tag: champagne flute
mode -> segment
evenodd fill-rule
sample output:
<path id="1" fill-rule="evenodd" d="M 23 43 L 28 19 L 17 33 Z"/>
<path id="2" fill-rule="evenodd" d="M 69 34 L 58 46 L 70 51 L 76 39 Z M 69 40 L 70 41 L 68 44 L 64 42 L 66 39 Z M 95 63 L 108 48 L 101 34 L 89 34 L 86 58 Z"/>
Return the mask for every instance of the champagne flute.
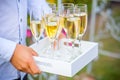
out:
<path id="1" fill-rule="evenodd" d="M 70 9 L 74 9 L 74 4 L 72 3 L 62 3 L 62 5 L 60 11 L 60 25 L 65 31 L 67 34 L 67 25 L 66 24 L 68 14 L 67 16 L 67 10 Z M 70 41 L 66 42 L 66 46 L 68 47 L 69 46 L 69 42 Z M 67 39 L 68 37 L 68 35 L 66 34 Z"/>
<path id="2" fill-rule="evenodd" d="M 62 28 L 60 26 L 59 28 L 56 35 L 55 40 L 55 45 L 56 43 L 55 47 L 54 45 L 55 49 L 59 49 L 59 42 L 58 38 L 60 33 L 61 33 Z M 56 13 L 57 10 L 56 5 L 55 3 L 50 3 L 48 4 L 52 10 L 52 13 Z M 59 12 L 57 15 L 59 16 Z"/>
<path id="3" fill-rule="evenodd" d="M 42 20 L 42 11 L 39 15 L 38 10 L 39 9 L 34 9 L 33 11 L 33 8 L 30 12 L 30 28 L 34 37 L 35 38 L 37 43 L 38 43 L 40 38 L 43 31 Z"/>
<path id="4" fill-rule="evenodd" d="M 56 3 L 50 3 L 48 4 L 51 9 L 52 9 L 52 12 L 54 15 L 55 13 L 58 18 L 59 14 L 57 10 Z"/>
<path id="5" fill-rule="evenodd" d="M 66 43 L 65 44 L 66 46 L 60 48 L 60 50 L 61 48 L 60 53 L 62 53 L 63 57 L 62 60 L 66 61 L 70 61 L 72 56 L 71 53 L 72 55 L 69 45 L 69 41 L 67 31 L 67 24 L 66 26 L 67 22 L 67 18 L 68 14 L 67 16 L 67 11 L 69 8 L 73 9 L 74 8 L 74 4 L 72 3 L 62 3 L 62 4 L 59 10 L 60 21 L 58 22 L 60 23 L 59 26 L 62 30 L 63 28 L 66 34 L 66 36 L 68 40 L 64 42 Z"/>
<path id="6" fill-rule="evenodd" d="M 74 43 L 77 38 L 78 34 L 79 27 L 80 19 L 79 18 L 74 16 L 75 13 L 74 8 L 69 8 L 67 11 L 67 21 L 66 25 L 67 27 L 67 31 L 68 39 L 70 39 L 69 42 L 71 39 L 72 44 L 72 48 L 71 46 L 72 49 L 70 49 L 71 54 L 72 58 L 71 56 L 72 59 L 76 57 L 76 55 L 75 57 L 76 51 L 74 45 L 75 47 L 75 43 Z M 74 53 L 74 54 L 73 55 L 73 53 Z"/>
<path id="7" fill-rule="evenodd" d="M 59 18 L 58 17 L 57 11 L 51 11 L 53 12 L 46 17 L 45 18 L 45 25 L 46 23 L 45 30 L 46 32 L 48 37 L 49 37 L 51 44 L 51 46 L 47 49 L 46 53 L 49 53 L 47 54 L 51 53 L 50 54 L 53 53 L 52 58 L 54 54 L 54 42 L 56 38 L 59 27 L 58 24 L 59 26 L 58 21 Z"/>
<path id="8" fill-rule="evenodd" d="M 63 28 L 67 34 L 66 27 L 66 23 L 67 15 L 67 11 L 70 7 L 71 9 L 74 8 L 74 4 L 72 3 L 62 3 L 60 10 L 60 26 L 63 27 Z"/>
<path id="9" fill-rule="evenodd" d="M 44 10 L 42 9 L 43 13 L 43 17 L 42 15 L 43 18 L 44 28 L 46 27 L 46 21 L 48 17 L 49 16 L 54 12 L 56 11 L 56 4 L 54 3 L 48 3 L 49 8 L 50 8 L 48 12 L 50 12 L 46 14 Z M 46 33 L 48 31 L 45 31 L 45 35 Z M 44 7 L 44 6 L 43 5 L 43 7 Z M 46 29 L 45 28 L 45 30 L 46 30 Z"/>
<path id="10" fill-rule="evenodd" d="M 80 19 L 79 32 L 78 36 L 79 42 L 79 46 L 80 52 L 78 53 L 81 53 L 81 42 L 82 38 L 85 33 L 87 26 L 87 5 L 85 4 L 76 4 L 75 7 L 75 15 L 74 13 L 75 17 L 81 18 Z"/>

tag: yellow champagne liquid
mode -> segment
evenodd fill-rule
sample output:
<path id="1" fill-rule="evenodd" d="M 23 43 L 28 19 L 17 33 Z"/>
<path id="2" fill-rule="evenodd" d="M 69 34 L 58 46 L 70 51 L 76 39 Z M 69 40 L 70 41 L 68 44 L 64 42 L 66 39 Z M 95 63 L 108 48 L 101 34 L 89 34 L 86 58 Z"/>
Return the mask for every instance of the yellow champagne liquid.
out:
<path id="1" fill-rule="evenodd" d="M 80 18 L 80 22 L 79 25 L 80 23 L 79 28 L 79 35 L 83 35 L 85 32 L 87 25 L 87 13 L 83 12 L 81 14 L 77 15 L 75 15 L 75 17 L 79 17 Z"/>
<path id="2" fill-rule="evenodd" d="M 48 22 L 46 26 L 46 32 L 48 37 L 52 39 L 56 37 L 57 32 L 58 28 L 57 22 Z"/>
<path id="3" fill-rule="evenodd" d="M 78 34 L 79 26 L 80 19 L 78 18 L 73 17 L 71 18 L 67 18 L 67 32 L 68 36 L 72 39 L 76 39 Z"/>
<path id="4" fill-rule="evenodd" d="M 60 16 L 60 25 L 59 26 L 63 28 L 66 28 L 67 24 L 66 26 L 67 18 L 63 16 Z"/>
<path id="5" fill-rule="evenodd" d="M 32 33 L 36 40 L 40 37 L 41 31 L 41 25 L 40 21 L 31 21 L 30 24 L 30 28 L 32 32 Z"/>

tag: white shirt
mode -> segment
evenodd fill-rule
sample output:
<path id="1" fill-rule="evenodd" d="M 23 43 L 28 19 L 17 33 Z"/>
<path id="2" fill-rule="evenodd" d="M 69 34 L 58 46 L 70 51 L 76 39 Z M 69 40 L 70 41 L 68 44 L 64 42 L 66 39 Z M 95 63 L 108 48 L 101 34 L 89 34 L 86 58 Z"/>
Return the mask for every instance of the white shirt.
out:
<path id="1" fill-rule="evenodd" d="M 39 9 L 40 9 L 42 6 L 44 11 L 46 14 L 49 10 L 50 9 L 46 3 L 46 1 L 44 0 L 0 0 L 0 80 L 11 80 L 16 79 L 21 76 L 20 72 L 14 68 L 14 67 L 10 62 L 10 60 L 13 54 L 16 47 L 16 44 L 21 43 L 21 44 L 25 44 L 26 33 L 27 23 L 27 13 L 30 9 L 35 7 Z M 42 11 L 38 11 L 39 14 Z"/>

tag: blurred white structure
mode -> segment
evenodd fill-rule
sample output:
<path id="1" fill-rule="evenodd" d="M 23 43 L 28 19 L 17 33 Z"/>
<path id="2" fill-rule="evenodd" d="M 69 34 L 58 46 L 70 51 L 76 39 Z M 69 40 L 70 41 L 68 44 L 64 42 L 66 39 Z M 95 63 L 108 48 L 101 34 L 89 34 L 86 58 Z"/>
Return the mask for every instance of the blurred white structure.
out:
<path id="1" fill-rule="evenodd" d="M 120 23 L 116 23 L 116 20 L 120 20 L 120 17 L 116 18 L 118 19 L 113 18 L 112 14 L 112 10 L 110 9 L 106 9 L 106 11 L 104 11 L 104 9 L 107 4 L 107 0 L 101 0 L 101 2 L 99 6 L 98 5 L 98 1 L 97 0 L 93 0 L 92 8 L 90 24 L 90 35 L 89 39 L 90 41 L 94 41 L 97 36 L 97 40 L 99 38 L 101 38 L 105 35 L 101 35 L 105 33 L 103 32 L 108 32 L 109 31 L 112 37 L 118 41 L 120 41 Z M 95 30 L 96 16 L 97 13 L 100 14 L 100 15 L 102 19 L 100 20 L 98 26 L 99 24 L 98 34 L 95 38 L 94 35 L 95 37 Z M 103 29 L 100 27 L 104 26 L 106 28 Z M 112 0 L 115 1 L 119 1 L 120 3 L 120 0 Z M 105 26 L 102 24 L 105 23 Z"/>
<path id="2" fill-rule="evenodd" d="M 120 41 L 120 23 L 116 23 L 116 19 L 117 20 L 119 19 L 120 21 L 120 17 L 116 18 L 118 19 L 113 18 L 111 9 L 107 9 L 105 12 L 104 10 L 108 0 L 101 0 L 101 2 L 99 6 L 98 4 L 98 0 L 92 0 L 92 9 L 91 16 L 90 25 L 90 29 L 89 40 L 91 41 L 95 41 L 96 39 L 98 40 L 102 38 L 109 38 L 107 37 L 112 36 L 115 40 Z M 115 58 L 119 58 L 120 60 L 120 53 L 118 53 L 107 51 L 102 49 L 98 50 L 100 51 L 100 53 L 106 56 L 109 56 Z M 101 18 L 101 20 L 100 20 L 98 25 L 99 25 L 98 29 L 98 33 L 99 34 L 95 35 L 95 28 L 96 18 L 96 14 L 100 14 Z M 92 64 L 91 62 L 88 66 L 87 71 L 89 73 L 90 73 L 92 68 Z M 112 1 L 120 2 L 120 0 L 109 0 Z M 110 35 L 106 35 L 105 33 L 107 32 L 111 34 Z M 103 27 L 103 23 L 105 23 L 104 28 L 105 29 L 103 29 L 102 25 Z"/>

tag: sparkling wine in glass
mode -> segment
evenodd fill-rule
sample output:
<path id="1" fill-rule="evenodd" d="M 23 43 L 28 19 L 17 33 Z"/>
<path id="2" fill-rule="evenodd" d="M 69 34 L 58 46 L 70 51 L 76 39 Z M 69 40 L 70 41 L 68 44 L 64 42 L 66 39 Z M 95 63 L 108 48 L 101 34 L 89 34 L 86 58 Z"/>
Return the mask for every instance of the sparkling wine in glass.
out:
<path id="1" fill-rule="evenodd" d="M 72 10 L 71 8 L 67 10 L 67 21 L 66 25 L 67 31 L 68 39 L 71 39 L 69 40 L 72 44 L 72 46 L 70 52 L 72 57 L 70 58 L 72 59 L 76 57 L 75 54 L 76 54 L 75 43 L 75 42 L 77 38 L 79 30 L 78 32 L 79 28 L 80 19 L 79 18 L 74 16 L 75 12 L 74 11 L 74 7 Z"/>
<path id="2" fill-rule="evenodd" d="M 79 29 L 78 40 L 79 38 L 79 44 L 80 52 L 78 53 L 81 53 L 81 42 L 82 38 L 85 33 L 87 26 L 87 5 L 85 4 L 76 4 L 75 7 L 75 14 L 74 14 L 76 18 L 77 16 L 80 20 Z"/>
<path id="3" fill-rule="evenodd" d="M 67 19 L 67 30 L 68 36 L 71 40 L 72 38 L 72 48 L 74 48 L 74 42 L 77 38 L 79 27 L 79 25 L 80 19 L 73 16 L 69 17 Z"/>
<path id="4" fill-rule="evenodd" d="M 67 31 L 67 18 L 69 15 L 67 11 L 69 10 L 67 9 L 72 9 L 73 11 L 74 7 L 74 4 L 72 3 L 62 3 L 60 11 L 60 26 L 64 29 L 66 33 L 66 37 L 68 38 Z M 66 43 L 67 49 L 69 46 L 69 41 L 67 41 Z M 69 51 L 68 48 L 67 50 Z"/>
<path id="5" fill-rule="evenodd" d="M 35 10 L 31 10 L 30 13 L 30 28 L 33 35 L 37 42 L 37 44 L 43 31 L 42 20 L 42 14 L 43 13 L 39 14 L 38 13 L 36 10 L 35 8 Z"/>
<path id="6" fill-rule="evenodd" d="M 68 28 L 67 25 L 67 18 L 69 15 L 67 11 L 69 10 L 67 9 L 72 9 L 73 11 L 74 7 L 74 4 L 72 3 L 62 3 L 62 4 L 59 10 L 60 14 L 59 12 L 60 19 L 60 23 L 59 26 L 63 29 L 64 29 L 67 39 L 65 42 L 65 46 L 62 46 L 60 52 L 61 53 L 64 55 L 63 58 L 63 60 L 68 61 L 70 61 L 72 56 L 71 50 L 70 47 L 72 45 L 69 45 L 70 41 L 69 40 L 67 28 Z"/>
<path id="7" fill-rule="evenodd" d="M 45 53 L 50 54 L 52 54 L 52 57 L 54 57 L 54 50 L 55 52 L 54 46 L 54 42 L 56 39 L 59 27 L 59 21 L 58 23 L 59 17 L 57 13 L 57 11 L 54 11 L 48 15 L 47 16 L 46 18 L 45 16 L 45 21 L 46 27 L 45 25 L 45 30 L 47 34 L 47 37 L 50 39 L 51 45 L 45 52 Z"/>

